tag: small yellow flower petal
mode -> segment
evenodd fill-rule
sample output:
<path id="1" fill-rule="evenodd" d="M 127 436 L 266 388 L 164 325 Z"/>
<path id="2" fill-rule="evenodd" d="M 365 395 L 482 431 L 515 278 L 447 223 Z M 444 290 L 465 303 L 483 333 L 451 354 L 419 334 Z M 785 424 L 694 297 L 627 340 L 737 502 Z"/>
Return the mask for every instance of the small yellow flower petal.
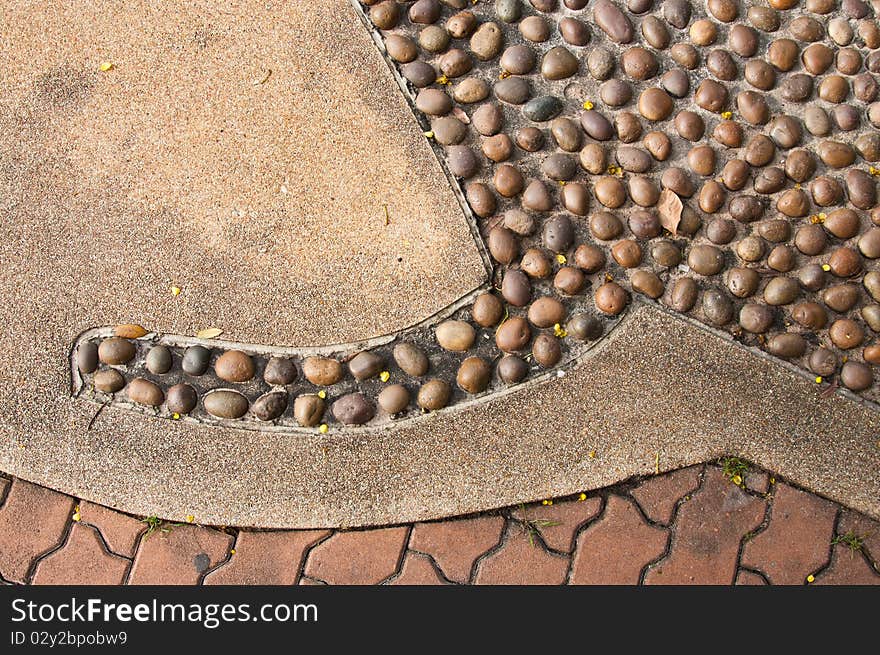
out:
<path id="1" fill-rule="evenodd" d="M 81 521 L 81 516 L 80 509 L 79 505 L 75 505 L 74 512 L 72 516 L 72 521 L 77 522 Z"/>
<path id="2" fill-rule="evenodd" d="M 192 515 L 187 515 L 185 518 L 186 522 L 189 523 L 193 523 L 195 519 L 196 518 Z"/>
<path id="3" fill-rule="evenodd" d="M 583 107 L 585 110 L 589 110 L 593 109 L 594 105 L 591 101 L 587 100 L 583 103 Z"/>
<path id="4" fill-rule="evenodd" d="M 327 434 L 329 430 L 329 428 L 327 424 L 321 424 L 319 428 L 319 432 L 322 434 Z"/>
<path id="5" fill-rule="evenodd" d="M 174 420 L 178 420 L 182 417 L 181 416 L 180 414 L 175 412 L 176 413 L 172 413 L 171 418 Z"/>
<path id="6" fill-rule="evenodd" d="M 590 459 L 594 459 L 596 456 L 596 452 L 595 450 L 591 450 L 588 454 L 588 456 Z"/>
<path id="7" fill-rule="evenodd" d="M 172 286 L 171 285 L 170 290 L 171 295 L 176 297 L 180 295 L 182 290 L 180 287 L 176 286 Z"/>
<path id="8" fill-rule="evenodd" d="M 742 484 L 743 480 L 743 479 L 740 474 L 735 474 L 732 479 L 733 483 L 737 485 L 738 486 Z"/>
<path id="9" fill-rule="evenodd" d="M 721 118 L 725 120 L 729 120 L 732 116 L 732 112 L 730 111 L 725 111 L 721 113 Z"/>
<path id="10" fill-rule="evenodd" d="M 823 264 L 821 267 L 823 271 L 827 272 L 831 270 L 831 269 L 830 265 L 826 264 Z"/>
<path id="11" fill-rule="evenodd" d="M 560 264 L 564 264 L 568 261 L 567 260 L 566 256 L 563 254 L 557 254 L 556 257 L 556 261 Z"/>
<path id="12" fill-rule="evenodd" d="M 585 493 L 580 493 L 578 497 L 578 500 L 581 501 L 585 501 L 587 496 L 586 495 Z"/>
<path id="13" fill-rule="evenodd" d="M 387 382 L 390 378 L 390 372 L 386 371 L 382 371 L 379 375 L 380 380 L 383 382 Z"/>
<path id="14" fill-rule="evenodd" d="M 555 336 L 559 338 L 563 338 L 567 336 L 567 332 L 559 323 L 555 323 L 553 327 Z"/>
<path id="15" fill-rule="evenodd" d="M 811 574 L 807 576 L 806 580 L 808 583 L 812 583 L 815 581 L 815 577 Z"/>
<path id="16" fill-rule="evenodd" d="M 233 555 L 237 552 L 236 551 L 235 549 L 231 549 L 230 552 L 231 555 Z"/>
<path id="17" fill-rule="evenodd" d="M 322 390 L 320 390 L 317 394 L 318 397 L 322 399 L 326 399 L 327 396 L 326 391 Z"/>
<path id="18" fill-rule="evenodd" d="M 426 138 L 431 139 L 435 136 L 433 131 L 425 131 L 427 132 L 423 132 L 423 134 Z"/>
<path id="19" fill-rule="evenodd" d="M 817 376 L 815 379 L 815 383 L 820 384 L 824 381 L 823 380 L 822 376 Z"/>
<path id="20" fill-rule="evenodd" d="M 114 64 L 109 61 L 105 61 L 100 64 L 99 69 L 100 71 L 105 72 L 112 70 L 114 68 Z"/>

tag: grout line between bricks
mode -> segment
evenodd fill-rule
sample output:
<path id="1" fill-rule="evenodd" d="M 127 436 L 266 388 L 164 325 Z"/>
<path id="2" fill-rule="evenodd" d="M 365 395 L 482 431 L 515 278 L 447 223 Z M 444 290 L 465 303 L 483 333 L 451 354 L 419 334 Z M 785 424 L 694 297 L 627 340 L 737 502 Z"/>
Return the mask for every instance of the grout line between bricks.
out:
<path id="1" fill-rule="evenodd" d="M 705 479 L 707 466 L 703 465 L 699 471 L 698 476 L 698 482 L 695 488 L 680 498 L 673 509 L 673 514 L 667 527 L 656 523 L 656 527 L 664 528 L 668 534 L 666 546 L 661 555 L 643 566 L 639 576 L 638 585 L 644 586 L 648 572 L 660 564 L 670 555 L 676 539 L 677 533 L 676 529 L 679 511 L 680 506 L 687 502 L 696 494 L 702 490 Z M 642 509 L 635 503 L 640 512 Z"/>

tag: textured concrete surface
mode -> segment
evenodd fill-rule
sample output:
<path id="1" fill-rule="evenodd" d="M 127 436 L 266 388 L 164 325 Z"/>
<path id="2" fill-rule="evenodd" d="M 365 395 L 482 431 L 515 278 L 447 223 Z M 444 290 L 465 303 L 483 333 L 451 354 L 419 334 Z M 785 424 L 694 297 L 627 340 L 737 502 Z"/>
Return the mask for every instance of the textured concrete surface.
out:
<path id="1" fill-rule="evenodd" d="M 348 0 L 321 0 L 307 3 L 213 2 L 131 2 L 124 5 L 53 0 L 45 3 L 5 2 L 0 17 L 0 153 L 0 206 L 4 219 L 0 231 L 2 352 L 17 354 L 2 367 L 10 380 L 23 375 L 28 360 L 40 357 L 40 372 L 29 370 L 30 384 L 50 394 L 61 380 L 39 379 L 82 329 L 132 321 L 156 330 L 189 334 L 211 326 L 225 330 L 224 338 L 277 345 L 310 346 L 348 342 L 391 332 L 430 316 L 485 281 L 486 271 L 469 228 L 441 169 L 385 63 Z M 177 298 L 169 294 L 172 284 L 184 290 Z"/>
<path id="2" fill-rule="evenodd" d="M 57 504 L 71 501 L 65 496 L 15 479 L 5 503 L 0 493 L 0 581 L 21 584 L 133 584 L 155 580 L 170 584 L 282 585 L 361 584 L 657 584 L 880 584 L 880 523 L 796 487 L 778 476 L 740 460 L 728 460 L 635 479 L 601 490 L 489 511 L 475 516 L 363 530 L 253 530 L 151 522 L 147 532 L 147 522 L 120 512 L 80 501 L 59 523 L 52 518 Z M 141 527 L 133 551 L 118 548 L 113 532 L 128 522 Z M 46 552 L 32 536 L 39 529 L 56 547 Z M 22 501 L 39 491 L 43 500 L 22 514 Z M 748 483 L 756 478 L 767 478 L 766 489 Z M 652 518 L 663 507 L 664 521 Z"/>
<path id="3" fill-rule="evenodd" d="M 880 444 L 875 411 L 837 394 L 824 399 L 813 381 L 651 306 L 638 306 L 609 337 L 563 376 L 521 388 L 488 404 L 471 404 L 398 424 L 394 429 L 294 437 L 174 423 L 107 408 L 87 430 L 95 406 L 85 403 L 67 403 L 64 428 L 29 431 L 20 448 L 7 441 L 0 460 L 5 471 L 134 513 L 182 520 L 188 515 L 208 524 L 307 528 L 386 524 L 449 516 L 602 487 L 634 475 L 676 468 L 727 454 L 743 456 L 806 487 L 875 517 L 880 516 Z"/>

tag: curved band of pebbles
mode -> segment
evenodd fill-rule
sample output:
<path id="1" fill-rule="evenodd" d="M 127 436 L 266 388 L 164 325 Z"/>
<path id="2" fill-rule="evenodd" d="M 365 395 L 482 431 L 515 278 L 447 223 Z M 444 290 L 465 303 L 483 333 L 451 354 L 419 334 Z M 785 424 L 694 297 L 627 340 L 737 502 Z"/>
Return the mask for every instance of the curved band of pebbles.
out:
<path id="1" fill-rule="evenodd" d="M 114 340 L 109 329 L 88 332 L 74 352 L 74 378 L 80 395 L 169 416 L 328 430 L 334 425 L 375 425 L 460 403 L 548 373 L 578 357 L 618 321 L 633 298 L 661 304 L 809 372 L 825 390 L 845 389 L 877 401 L 880 358 L 880 215 L 876 186 L 880 156 L 880 106 L 876 73 L 880 73 L 880 31 L 872 4 L 858 0 L 768 0 L 769 7 L 736 0 L 593 0 L 416 0 L 367 0 L 355 3 L 386 56 L 487 249 L 494 269 L 490 287 L 431 326 L 423 324 L 368 349 L 354 346 L 310 357 L 290 351 L 210 343 L 191 353 L 194 341 L 170 336 Z"/>

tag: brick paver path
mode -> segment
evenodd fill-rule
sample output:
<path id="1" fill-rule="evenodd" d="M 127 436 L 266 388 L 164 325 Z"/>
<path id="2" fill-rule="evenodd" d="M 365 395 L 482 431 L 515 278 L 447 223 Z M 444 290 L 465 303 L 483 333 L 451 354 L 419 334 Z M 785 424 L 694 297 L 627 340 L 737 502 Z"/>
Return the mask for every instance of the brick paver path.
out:
<path id="1" fill-rule="evenodd" d="M 170 524 L 133 517 L 17 479 L 0 478 L 0 571 L 4 582 L 22 584 L 554 584 L 880 584 L 880 523 L 755 469 L 735 471 L 712 463 L 625 483 L 585 495 L 441 521 L 361 530 L 298 530 L 264 531 L 213 528 L 190 524 Z"/>

